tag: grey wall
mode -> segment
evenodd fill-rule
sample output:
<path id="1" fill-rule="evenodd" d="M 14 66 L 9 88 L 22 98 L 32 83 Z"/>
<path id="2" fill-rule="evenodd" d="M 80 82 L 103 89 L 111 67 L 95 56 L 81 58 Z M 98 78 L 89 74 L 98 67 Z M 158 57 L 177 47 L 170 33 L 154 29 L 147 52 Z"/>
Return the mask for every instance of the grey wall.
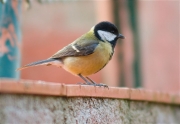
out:
<path id="1" fill-rule="evenodd" d="M 59 97 L 49 96 L 27 95 L 0 94 L 0 124 L 151 124 L 180 124 L 180 106 L 176 105 L 172 105 L 155 103 L 144 102 L 138 101 L 133 101 L 118 99 L 89 98 L 75 97 Z"/>

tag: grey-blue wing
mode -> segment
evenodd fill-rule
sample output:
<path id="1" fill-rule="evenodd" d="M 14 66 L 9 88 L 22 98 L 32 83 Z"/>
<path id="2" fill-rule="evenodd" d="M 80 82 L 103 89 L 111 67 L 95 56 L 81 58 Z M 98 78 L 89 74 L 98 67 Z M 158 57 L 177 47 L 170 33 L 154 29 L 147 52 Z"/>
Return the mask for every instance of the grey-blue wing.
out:
<path id="1" fill-rule="evenodd" d="M 70 44 L 59 51 L 52 56 L 50 57 L 53 58 L 61 58 L 71 56 L 84 56 L 92 54 L 99 43 L 95 42 L 89 42 L 91 43 L 87 43 L 85 44 L 79 45 L 75 43 L 74 44 Z"/>

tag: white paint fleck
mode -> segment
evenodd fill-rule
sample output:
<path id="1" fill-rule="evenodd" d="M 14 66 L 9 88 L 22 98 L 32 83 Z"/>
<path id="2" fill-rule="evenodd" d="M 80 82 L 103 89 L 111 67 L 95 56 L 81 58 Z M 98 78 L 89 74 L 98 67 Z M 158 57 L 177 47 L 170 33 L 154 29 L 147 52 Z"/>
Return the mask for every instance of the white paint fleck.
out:
<path id="1" fill-rule="evenodd" d="M 62 62 L 58 60 L 54 61 L 47 63 L 50 64 L 54 65 L 58 67 L 61 67 L 62 66 Z"/>

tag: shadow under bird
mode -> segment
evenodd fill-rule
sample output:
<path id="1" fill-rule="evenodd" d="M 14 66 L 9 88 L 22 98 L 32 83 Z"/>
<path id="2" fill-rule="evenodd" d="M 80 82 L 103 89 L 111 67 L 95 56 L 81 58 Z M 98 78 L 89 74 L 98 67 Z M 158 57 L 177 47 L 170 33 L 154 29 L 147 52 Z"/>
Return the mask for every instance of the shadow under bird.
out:
<path id="1" fill-rule="evenodd" d="M 73 42 L 63 48 L 49 58 L 44 60 L 42 60 L 28 64 L 18 69 L 19 70 L 34 66 L 45 65 L 49 66 L 50 65 L 55 65 L 55 66 L 64 68 L 67 71 L 74 75 L 78 76 L 84 80 L 85 81 L 84 85 L 102 86 L 107 87 L 109 87 L 105 84 L 98 84 L 91 80 L 88 76 L 97 72 L 101 70 L 110 61 L 112 57 L 114 52 L 114 48 L 118 39 L 120 38 L 122 39 L 126 38 L 121 34 L 119 34 L 117 27 L 113 24 L 109 22 L 105 21 L 104 21 L 97 24 L 90 29 L 90 31 L 80 37 Z"/>

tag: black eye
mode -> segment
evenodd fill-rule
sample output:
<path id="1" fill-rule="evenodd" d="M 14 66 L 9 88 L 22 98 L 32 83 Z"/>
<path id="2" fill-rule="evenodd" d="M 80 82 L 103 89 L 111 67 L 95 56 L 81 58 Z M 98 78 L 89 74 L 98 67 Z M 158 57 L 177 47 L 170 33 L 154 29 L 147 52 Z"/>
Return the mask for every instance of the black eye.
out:
<path id="1" fill-rule="evenodd" d="M 111 33 L 115 33 L 112 29 Z"/>

